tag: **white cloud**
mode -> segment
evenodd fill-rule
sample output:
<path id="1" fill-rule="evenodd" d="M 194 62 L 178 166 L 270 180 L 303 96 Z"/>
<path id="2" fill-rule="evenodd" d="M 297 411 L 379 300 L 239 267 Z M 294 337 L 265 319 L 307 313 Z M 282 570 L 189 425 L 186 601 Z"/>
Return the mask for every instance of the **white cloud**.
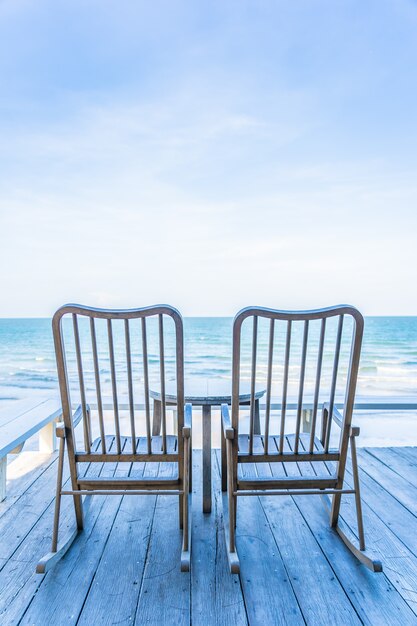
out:
<path id="1" fill-rule="evenodd" d="M 363 39 L 355 30 L 346 38 L 348 20 L 332 20 L 325 11 L 319 31 L 311 26 L 312 14 L 300 21 L 290 8 L 280 14 L 280 38 L 272 14 L 252 17 L 219 7 L 211 22 L 197 7 L 191 15 L 174 2 L 184 19 L 171 7 L 160 25 L 150 8 L 134 33 L 133 18 L 143 14 L 131 4 L 132 25 L 122 13 L 115 18 L 108 7 L 93 24 L 89 10 L 78 7 L 85 19 L 80 26 L 69 9 L 58 17 L 69 21 L 66 31 L 55 13 L 45 23 L 48 4 L 24 3 L 13 13 L 9 3 L 2 26 L 9 57 L 3 57 L 5 82 L 0 89 L 2 113 L 0 120 L 0 261 L 4 269 L 2 291 L 6 296 L 1 315 L 48 315 L 66 299 L 111 306 L 131 306 L 169 300 L 188 314 L 231 313 L 249 302 L 297 309 L 348 300 L 370 313 L 413 313 L 417 304 L 416 278 L 415 235 L 417 225 L 413 111 L 406 107 L 401 83 L 393 94 L 383 84 L 417 52 L 405 21 L 402 47 L 390 52 L 379 46 L 379 30 L 365 10 L 364 22 L 375 28 Z M 371 41 L 377 51 L 374 59 L 366 53 Z M 402 95 L 404 104 L 401 118 L 396 108 Z M 384 73 L 374 71 L 385 57 Z M 407 98 L 414 88 L 407 80 Z M 390 115 L 382 108 L 391 104 Z"/>

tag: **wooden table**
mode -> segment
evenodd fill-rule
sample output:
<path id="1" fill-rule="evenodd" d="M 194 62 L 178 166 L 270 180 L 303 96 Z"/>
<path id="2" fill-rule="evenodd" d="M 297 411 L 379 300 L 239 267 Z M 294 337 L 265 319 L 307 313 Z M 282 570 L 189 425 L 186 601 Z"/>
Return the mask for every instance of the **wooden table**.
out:
<path id="1" fill-rule="evenodd" d="M 212 504 L 211 487 L 211 410 L 212 406 L 219 406 L 224 403 L 231 405 L 231 382 L 225 381 L 208 380 L 185 384 L 185 402 L 193 405 L 202 407 L 202 446 L 203 466 L 202 470 L 203 490 L 203 513 L 210 513 Z M 162 409 L 161 394 L 159 390 L 150 390 L 150 396 L 154 399 L 153 435 L 159 435 L 161 428 L 161 419 Z M 254 423 L 255 433 L 260 433 L 259 401 L 266 391 L 262 388 L 256 388 L 255 393 L 255 410 Z M 242 385 L 239 396 L 239 404 L 244 405 L 250 405 L 250 390 L 249 385 Z M 167 385 L 165 397 L 167 406 L 177 404 L 175 389 Z"/>

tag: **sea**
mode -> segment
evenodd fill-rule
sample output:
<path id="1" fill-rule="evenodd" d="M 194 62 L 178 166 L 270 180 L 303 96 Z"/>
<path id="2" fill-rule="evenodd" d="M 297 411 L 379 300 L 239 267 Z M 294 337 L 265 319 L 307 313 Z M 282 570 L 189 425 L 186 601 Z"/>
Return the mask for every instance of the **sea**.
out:
<path id="1" fill-rule="evenodd" d="M 357 391 L 358 396 L 417 396 L 417 317 L 375 317 L 366 317 Z M 14 319 L 0 319 L 0 409 L 15 400 L 43 395 L 53 395 L 59 390 L 51 325 L 51 319 L 36 319 L 18 318 Z M 231 382 L 232 318 L 226 317 L 184 317 L 185 379 L 191 381 L 214 379 Z M 417 443 L 417 417 L 409 411 L 401 430 L 400 423 L 401 414 L 384 415 L 384 428 L 388 433 L 397 429 L 402 444 Z M 110 385 L 110 371 L 105 356 L 101 355 L 101 371 L 103 383 Z M 377 422 L 371 421 L 373 436 L 371 443 L 379 443 Z M 115 334 L 115 351 L 123 345 L 124 336 Z M 86 370 L 86 386 L 93 381 L 93 366 Z M 81 344 L 88 327 L 80 326 Z M 332 361 L 327 364 L 325 353 L 323 368 L 331 369 Z M 158 359 L 156 348 L 154 355 L 150 349 L 150 361 Z M 267 341 L 267 334 L 260 331 L 261 343 Z M 244 352 L 250 352 L 249 343 L 243 343 Z M 298 354 L 301 350 L 302 335 L 300 331 Z M 381 441 L 386 442 L 386 434 L 381 435 Z M 284 345 L 284 336 L 281 340 L 281 352 Z M 171 373 L 167 364 L 167 377 Z M 72 354 L 75 363 L 75 353 L 73 349 Z"/>
<path id="2" fill-rule="evenodd" d="M 417 396 L 417 317 L 366 317 L 357 393 L 366 396 Z M 18 318 L 14 319 L 0 319 L 0 403 L 28 396 L 34 391 L 56 391 L 58 384 L 50 319 L 36 319 Z M 184 319 L 185 378 L 231 380 L 232 317 L 190 317 Z"/>

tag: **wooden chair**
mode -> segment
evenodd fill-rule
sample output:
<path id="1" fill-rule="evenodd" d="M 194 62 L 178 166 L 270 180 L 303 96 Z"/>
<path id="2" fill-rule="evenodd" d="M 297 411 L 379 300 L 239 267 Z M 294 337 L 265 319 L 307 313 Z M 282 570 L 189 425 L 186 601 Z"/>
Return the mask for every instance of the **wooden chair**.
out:
<path id="1" fill-rule="evenodd" d="M 242 496 L 317 494 L 323 496 L 330 508 L 330 523 L 356 557 L 373 571 L 382 571 L 381 563 L 375 561 L 366 553 L 363 526 L 355 440 L 360 430 L 351 424 L 364 323 L 362 315 L 353 307 L 344 305 L 320 310 L 292 312 L 250 307 L 239 312 L 235 318 L 233 328 L 232 394 L 231 419 L 227 405 L 222 405 L 222 422 L 221 455 L 224 522 L 230 571 L 239 574 L 240 568 L 235 539 L 237 500 Z M 359 547 L 355 536 L 339 517 L 342 494 L 354 494 L 356 505 Z M 261 418 L 261 434 L 256 434 L 254 415 L 254 386 L 263 375 L 266 385 L 265 413 Z M 250 379 L 252 399 L 247 427 L 238 401 L 240 381 L 245 377 Z M 345 485 L 345 472 L 349 442 L 352 460 L 353 483 L 352 487 Z M 280 412 L 274 416 L 271 411 L 271 396 L 279 398 Z M 303 420 L 310 416 L 309 432 L 302 432 Z M 332 445 L 335 434 L 331 425 L 340 428 L 336 444 Z M 336 407 L 338 397 L 343 408 L 343 415 Z M 291 401 L 289 393 L 295 391 L 295 402 Z M 308 404 L 304 398 L 309 392 L 312 397 Z"/>
<path id="2" fill-rule="evenodd" d="M 183 324 L 180 313 L 172 307 L 165 305 L 129 310 L 104 310 L 69 304 L 59 309 L 53 317 L 53 331 L 64 422 L 59 424 L 56 432 L 60 439 L 55 509 L 51 552 L 41 559 L 36 571 L 43 574 L 64 555 L 83 526 L 83 496 L 100 495 L 175 495 L 179 497 L 179 525 L 183 530 L 181 571 L 189 571 L 190 560 L 191 526 L 191 405 L 184 406 Z M 76 529 L 68 539 L 58 544 L 58 535 L 61 499 L 63 495 L 72 495 L 75 511 Z M 162 433 L 156 437 L 152 435 L 149 386 L 156 378 L 161 389 L 162 405 Z M 176 408 L 177 436 L 167 433 L 165 393 L 165 380 L 168 376 L 176 385 L 177 404 Z M 63 487 L 64 454 L 65 445 L 67 449 L 71 487 Z M 111 403 L 106 402 L 106 384 L 111 394 Z M 122 392 L 127 391 L 127 401 L 122 401 Z M 89 410 L 92 403 L 98 407 L 96 412 Z M 76 427 L 82 425 L 82 438 Z M 142 410 L 139 416 L 138 399 Z"/>

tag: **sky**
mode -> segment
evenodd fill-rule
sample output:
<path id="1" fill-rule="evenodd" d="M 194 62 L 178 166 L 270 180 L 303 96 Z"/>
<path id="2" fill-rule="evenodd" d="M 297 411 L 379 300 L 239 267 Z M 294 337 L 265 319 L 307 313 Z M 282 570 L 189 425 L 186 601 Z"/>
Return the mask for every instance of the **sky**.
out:
<path id="1" fill-rule="evenodd" d="M 112 1 L 0 0 L 0 317 L 48 317 L 65 301 L 120 309 L 169 302 L 186 315 L 232 315 L 243 306 L 256 305 L 288 309 L 314 308 L 342 303 L 354 304 L 368 315 L 417 315 L 417 2 L 409 0 L 308 0 Z"/>

